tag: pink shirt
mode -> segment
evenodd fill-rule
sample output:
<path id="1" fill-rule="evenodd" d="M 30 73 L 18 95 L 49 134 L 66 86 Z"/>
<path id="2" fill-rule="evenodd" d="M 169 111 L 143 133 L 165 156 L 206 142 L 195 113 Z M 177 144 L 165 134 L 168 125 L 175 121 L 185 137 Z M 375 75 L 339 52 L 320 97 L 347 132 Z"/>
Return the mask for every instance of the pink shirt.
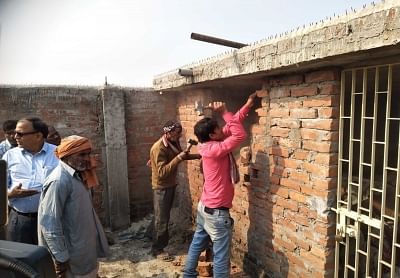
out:
<path id="1" fill-rule="evenodd" d="M 250 107 L 244 106 L 234 115 L 230 112 L 223 113 L 223 117 L 226 123 L 223 129 L 223 132 L 226 137 L 223 141 L 210 141 L 199 145 L 198 150 L 202 157 L 204 180 L 204 184 L 201 199 L 202 203 L 207 207 L 212 208 L 224 207 L 231 208 L 234 194 L 234 187 L 231 180 L 230 173 L 230 167 L 229 154 L 245 140 L 247 135 L 241 122 L 246 117 Z"/>

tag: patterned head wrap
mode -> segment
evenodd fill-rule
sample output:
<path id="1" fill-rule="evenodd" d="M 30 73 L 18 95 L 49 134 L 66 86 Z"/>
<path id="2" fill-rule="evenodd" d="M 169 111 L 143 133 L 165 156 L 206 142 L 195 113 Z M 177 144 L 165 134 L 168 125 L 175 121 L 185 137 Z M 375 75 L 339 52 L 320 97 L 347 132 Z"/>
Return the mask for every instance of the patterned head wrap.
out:
<path id="1" fill-rule="evenodd" d="M 182 131 L 182 126 L 179 122 L 169 121 L 164 125 L 163 130 L 163 132 L 166 133 L 173 131 L 176 129 L 181 129 Z"/>

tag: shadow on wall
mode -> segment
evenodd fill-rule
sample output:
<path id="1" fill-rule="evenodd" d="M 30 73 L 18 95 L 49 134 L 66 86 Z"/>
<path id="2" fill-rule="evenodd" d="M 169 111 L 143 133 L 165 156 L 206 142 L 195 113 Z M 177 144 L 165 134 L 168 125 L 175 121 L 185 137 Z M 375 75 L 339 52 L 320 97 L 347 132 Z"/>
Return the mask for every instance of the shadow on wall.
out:
<path id="1" fill-rule="evenodd" d="M 289 268 L 288 261 L 284 253 L 276 250 L 273 243 L 274 231 L 273 225 L 274 221 L 273 216 L 274 201 L 272 196 L 269 192 L 270 182 L 270 177 L 269 160 L 265 153 L 257 152 L 253 161 L 249 166 L 250 169 L 249 174 L 248 181 L 243 184 L 247 186 L 248 200 L 248 211 L 249 225 L 247 233 L 247 252 L 245 252 L 243 259 L 243 270 L 252 277 L 273 277 L 282 278 L 287 277 Z"/>

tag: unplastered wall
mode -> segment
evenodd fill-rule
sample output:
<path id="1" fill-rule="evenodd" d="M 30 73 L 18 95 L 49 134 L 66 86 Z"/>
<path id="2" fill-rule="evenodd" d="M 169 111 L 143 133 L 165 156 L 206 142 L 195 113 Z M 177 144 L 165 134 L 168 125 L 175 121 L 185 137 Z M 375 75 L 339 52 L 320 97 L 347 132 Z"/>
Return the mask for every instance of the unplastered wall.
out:
<path id="1" fill-rule="evenodd" d="M 84 87 L 31 87 L 1 86 L 0 91 L 0 122 L 10 119 L 18 119 L 29 116 L 37 116 L 41 118 L 47 123 L 55 126 L 60 133 L 62 137 L 75 134 L 90 138 L 94 147 L 94 153 L 97 157 L 100 186 L 94 189 L 94 201 L 96 209 L 104 225 L 110 225 L 109 214 L 109 198 L 107 190 L 107 160 L 105 136 L 104 131 L 103 94 L 109 91 L 122 95 L 122 102 L 125 106 L 122 113 L 115 113 L 106 105 L 109 110 L 107 120 L 112 122 L 108 125 L 112 129 L 114 125 L 119 128 L 119 124 L 113 121 L 120 121 L 119 116 L 124 115 L 125 119 L 129 197 L 129 207 L 131 219 L 137 219 L 151 212 L 152 208 L 151 171 L 146 165 L 149 155 L 150 146 L 162 135 L 162 126 L 167 120 L 176 118 L 176 102 L 174 93 L 162 94 L 147 88 L 135 89 L 115 87 L 102 88 Z M 0 130 L 0 137 L 3 137 L 2 130 Z M 117 107 L 113 109 L 122 110 Z"/>
<path id="2" fill-rule="evenodd" d="M 246 102 L 249 95 L 255 91 L 243 89 L 226 89 L 216 88 L 214 89 L 194 89 L 181 92 L 177 95 L 177 118 L 182 124 L 184 129 L 181 144 L 184 149 L 187 145 L 188 138 L 198 140 L 194 134 L 193 128 L 196 122 L 205 116 L 199 114 L 199 107 L 203 107 L 214 101 L 221 101 L 225 102 L 228 110 L 234 113 Z M 196 216 L 196 208 L 201 195 L 203 181 L 203 177 L 200 171 L 200 160 L 194 160 L 181 163 L 178 174 L 178 184 L 175 202 L 175 207 L 172 212 L 171 221 L 181 226 L 182 229 L 190 228 Z M 258 122 L 258 117 L 255 111 L 261 107 L 261 101 L 258 101 L 255 106 L 249 113 L 248 117 L 245 121 L 244 124 L 249 136 L 233 154 L 240 166 L 240 150 L 250 148 L 252 138 L 249 132 L 254 129 Z M 191 153 L 197 153 L 197 146 L 191 147 Z M 223 124 L 222 118 L 218 117 L 216 118 Z M 242 170 L 242 180 L 249 176 L 243 177 L 244 173 Z M 204 113 L 209 116 L 208 112 Z"/>
<path id="3" fill-rule="evenodd" d="M 259 92 L 262 99 L 255 109 L 255 114 L 246 120 L 246 129 L 249 133 L 249 137 L 236 156 L 240 168 L 241 180 L 235 187 L 235 196 L 231 213 L 235 221 L 232 252 L 234 261 L 242 266 L 249 274 L 256 275 L 267 274 L 276 277 L 331 277 L 333 272 L 335 223 L 334 215 L 329 209 L 335 202 L 336 190 L 338 139 L 338 120 L 340 80 L 340 71 L 335 68 L 292 75 L 271 77 Z M 183 123 L 186 129 L 185 140 L 193 135 L 193 126 L 200 117 L 196 115 L 194 103 L 202 99 L 212 99 L 225 101 L 232 110 L 237 109 L 246 99 L 250 92 L 243 91 L 234 93 L 211 89 L 207 91 L 194 90 L 178 95 L 178 117 Z M 195 215 L 195 210 L 202 191 L 202 175 L 199 170 L 199 163 L 195 161 L 186 163 L 181 168 L 177 198 L 180 215 L 188 218 Z"/>
<path id="4" fill-rule="evenodd" d="M 104 143 L 103 128 L 102 105 L 101 94 L 97 88 L 83 87 L 0 87 L 0 121 L 1 123 L 8 119 L 19 119 L 24 117 L 33 116 L 39 117 L 48 124 L 54 126 L 58 130 L 62 137 L 75 134 L 90 138 L 94 146 L 93 152 L 96 156 L 99 163 L 98 168 L 98 173 L 101 185 L 94 189 L 94 203 L 101 219 L 104 221 L 106 217 L 106 206 L 103 198 L 105 174 L 103 174 L 106 166 L 103 162 L 105 154 L 103 148 Z"/>
<path id="5" fill-rule="evenodd" d="M 176 113 L 177 109 L 176 102 L 176 98 L 174 93 L 162 93 L 149 90 L 131 90 L 125 91 L 126 105 L 125 111 L 126 115 L 126 132 L 128 152 L 128 171 L 131 219 L 138 219 L 153 211 L 151 180 L 151 168 L 146 165 L 149 158 L 149 154 L 152 144 L 162 136 L 162 128 L 165 122 L 176 119 Z"/>

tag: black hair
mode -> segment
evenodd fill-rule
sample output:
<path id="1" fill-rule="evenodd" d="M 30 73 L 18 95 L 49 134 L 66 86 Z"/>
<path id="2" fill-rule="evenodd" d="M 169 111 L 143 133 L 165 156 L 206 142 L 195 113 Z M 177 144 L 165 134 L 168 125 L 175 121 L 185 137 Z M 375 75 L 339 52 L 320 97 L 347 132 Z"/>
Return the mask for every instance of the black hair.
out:
<path id="1" fill-rule="evenodd" d="M 37 117 L 28 117 L 26 118 L 20 119 L 19 122 L 28 121 L 32 123 L 32 126 L 34 130 L 39 132 L 42 133 L 43 137 L 46 138 L 47 138 L 48 132 L 48 127 L 46 123 L 39 118 Z"/>
<path id="2" fill-rule="evenodd" d="M 3 130 L 4 132 L 9 131 L 11 131 L 15 130 L 17 122 L 17 120 L 6 120 L 3 124 Z"/>
<path id="3" fill-rule="evenodd" d="M 194 133 L 196 136 L 199 142 L 202 143 L 207 142 L 211 140 L 209 136 L 212 133 L 214 133 L 215 129 L 219 126 L 217 121 L 211 118 L 206 117 L 200 120 L 195 124 L 194 129 Z"/>

